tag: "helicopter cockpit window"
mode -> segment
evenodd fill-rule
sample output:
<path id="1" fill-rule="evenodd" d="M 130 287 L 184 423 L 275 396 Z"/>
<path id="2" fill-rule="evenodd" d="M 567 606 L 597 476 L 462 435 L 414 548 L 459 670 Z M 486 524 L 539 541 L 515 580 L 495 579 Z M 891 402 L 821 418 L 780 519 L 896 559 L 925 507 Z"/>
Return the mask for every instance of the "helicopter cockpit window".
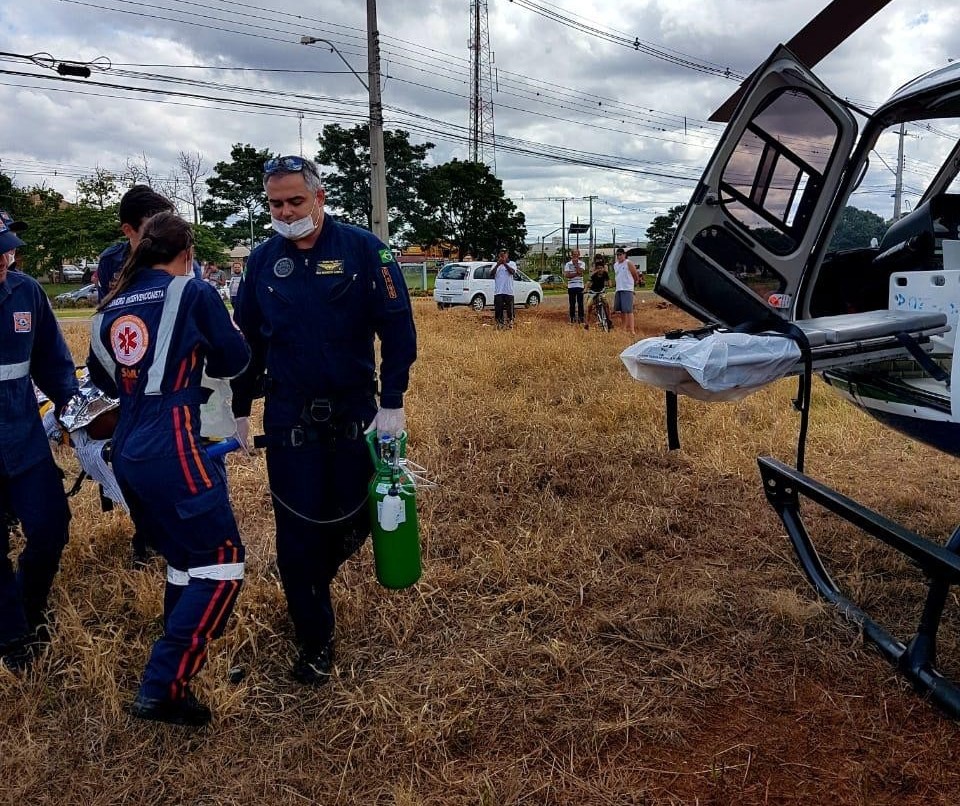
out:
<path id="1" fill-rule="evenodd" d="M 721 179 L 721 200 L 727 213 L 770 251 L 784 256 L 796 250 L 806 231 L 810 215 L 819 195 L 825 173 L 832 160 L 840 134 L 839 124 L 813 97 L 799 90 L 789 89 L 778 93 L 753 117 L 727 163 Z"/>

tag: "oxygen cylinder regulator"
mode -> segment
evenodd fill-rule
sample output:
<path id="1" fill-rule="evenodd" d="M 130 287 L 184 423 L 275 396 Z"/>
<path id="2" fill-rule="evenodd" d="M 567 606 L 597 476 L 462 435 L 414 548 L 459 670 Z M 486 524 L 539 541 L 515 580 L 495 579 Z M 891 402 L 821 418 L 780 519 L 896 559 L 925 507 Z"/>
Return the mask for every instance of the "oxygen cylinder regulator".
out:
<path id="1" fill-rule="evenodd" d="M 405 460 L 407 436 L 404 431 L 398 437 L 386 436 L 379 439 L 374 431 L 366 436 L 374 467 L 374 474 L 370 482 L 368 500 L 376 574 L 380 584 L 387 588 L 398 589 L 409 587 L 419 580 L 422 571 L 415 489 L 416 481 Z"/>

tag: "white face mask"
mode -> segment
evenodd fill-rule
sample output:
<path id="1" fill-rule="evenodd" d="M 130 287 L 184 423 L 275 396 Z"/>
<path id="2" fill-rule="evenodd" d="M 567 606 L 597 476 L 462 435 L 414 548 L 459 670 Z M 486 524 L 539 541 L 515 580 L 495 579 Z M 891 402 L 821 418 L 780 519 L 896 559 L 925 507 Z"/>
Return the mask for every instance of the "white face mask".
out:
<path id="1" fill-rule="evenodd" d="M 290 240 L 298 240 L 307 237 L 315 231 L 319 224 L 312 219 L 312 213 L 315 205 L 307 215 L 288 224 L 288 223 L 271 216 L 271 224 L 273 229 L 282 236 Z"/>

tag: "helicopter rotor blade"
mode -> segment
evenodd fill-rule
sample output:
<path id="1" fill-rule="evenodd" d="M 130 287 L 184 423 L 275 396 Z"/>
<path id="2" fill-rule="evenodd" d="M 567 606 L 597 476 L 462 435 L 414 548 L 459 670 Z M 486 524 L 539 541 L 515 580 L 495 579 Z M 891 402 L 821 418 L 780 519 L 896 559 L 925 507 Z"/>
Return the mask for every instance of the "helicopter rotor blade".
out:
<path id="1" fill-rule="evenodd" d="M 891 0 L 860 0 L 854 4 L 847 0 L 832 0 L 828 5 L 799 31 L 786 45 L 806 67 L 812 68 L 821 60 L 854 33 L 873 16 L 888 4 Z M 710 116 L 709 121 L 728 122 L 753 74 Z"/>

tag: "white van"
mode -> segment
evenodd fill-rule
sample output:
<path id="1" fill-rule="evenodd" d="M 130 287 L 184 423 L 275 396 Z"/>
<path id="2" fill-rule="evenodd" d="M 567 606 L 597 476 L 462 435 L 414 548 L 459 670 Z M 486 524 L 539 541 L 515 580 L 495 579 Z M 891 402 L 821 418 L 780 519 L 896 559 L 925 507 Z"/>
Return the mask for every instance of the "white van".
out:
<path id="1" fill-rule="evenodd" d="M 494 297 L 493 271 L 496 263 L 489 261 L 447 263 L 437 275 L 434 291 L 434 298 L 440 309 L 458 305 L 468 305 L 476 311 L 482 311 L 485 307 L 493 305 Z M 524 274 L 518 269 L 514 277 L 514 304 L 535 307 L 543 300 L 543 290 L 541 285 Z"/>

